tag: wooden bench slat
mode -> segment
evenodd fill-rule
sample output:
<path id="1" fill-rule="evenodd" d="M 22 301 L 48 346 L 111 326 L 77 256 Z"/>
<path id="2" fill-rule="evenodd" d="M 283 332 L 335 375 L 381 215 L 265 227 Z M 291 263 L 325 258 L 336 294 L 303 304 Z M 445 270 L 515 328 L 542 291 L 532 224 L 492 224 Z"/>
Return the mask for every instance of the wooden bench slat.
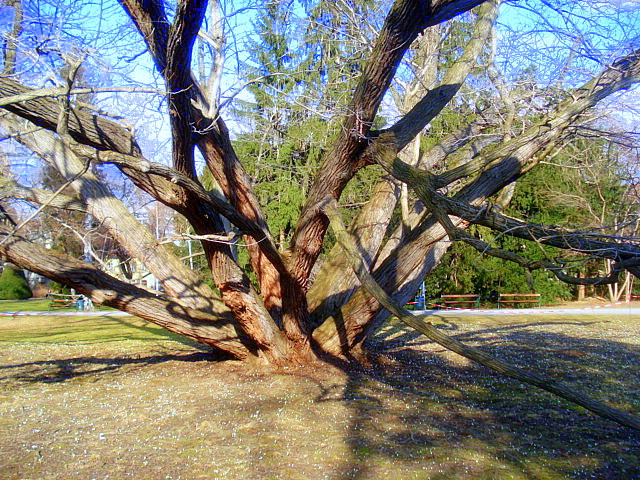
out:
<path id="1" fill-rule="evenodd" d="M 446 294 L 440 296 L 445 306 L 450 305 L 460 305 L 473 304 L 478 309 L 480 305 L 480 295 L 476 294 Z"/>
<path id="2" fill-rule="evenodd" d="M 65 295 L 59 295 L 55 294 L 50 296 L 51 300 L 48 306 L 49 309 L 68 308 L 72 308 L 76 307 L 79 296 Z"/>
<path id="3" fill-rule="evenodd" d="M 541 294 L 537 294 L 499 294 L 498 302 L 498 309 L 503 304 L 531 303 L 535 303 L 541 306 Z M 507 300 L 503 300 L 504 297 Z M 529 299 L 534 298 L 536 299 Z"/>

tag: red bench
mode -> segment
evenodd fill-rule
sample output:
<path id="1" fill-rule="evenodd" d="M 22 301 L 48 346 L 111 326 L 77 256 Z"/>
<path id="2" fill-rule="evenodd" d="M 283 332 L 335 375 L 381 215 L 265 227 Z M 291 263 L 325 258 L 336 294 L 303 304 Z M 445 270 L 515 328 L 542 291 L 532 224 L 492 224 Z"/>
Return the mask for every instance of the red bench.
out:
<path id="1" fill-rule="evenodd" d="M 480 308 L 480 295 L 474 294 L 449 294 L 447 295 L 441 295 L 442 302 L 446 308 L 448 306 L 457 307 Z"/>
<path id="2" fill-rule="evenodd" d="M 531 304 L 535 303 L 539 308 L 541 305 L 541 294 L 499 294 L 498 304 L 498 308 L 505 304 L 518 304 L 520 303 Z"/>

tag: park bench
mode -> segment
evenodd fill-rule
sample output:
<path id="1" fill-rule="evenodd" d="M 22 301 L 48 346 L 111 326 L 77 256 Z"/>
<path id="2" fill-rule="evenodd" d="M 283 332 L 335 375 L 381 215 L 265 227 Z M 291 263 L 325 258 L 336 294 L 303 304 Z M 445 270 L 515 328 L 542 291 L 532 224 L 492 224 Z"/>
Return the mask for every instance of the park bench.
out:
<path id="1" fill-rule="evenodd" d="M 518 304 L 522 303 L 529 304 L 536 304 L 539 308 L 541 305 L 541 294 L 499 294 L 498 303 L 498 308 L 505 304 Z"/>
<path id="2" fill-rule="evenodd" d="M 65 295 L 51 295 L 51 300 L 48 306 L 49 310 L 54 309 L 71 308 L 76 306 L 77 296 Z"/>
<path id="3" fill-rule="evenodd" d="M 449 294 L 445 295 L 441 295 L 442 302 L 445 307 L 449 306 L 454 307 L 480 308 L 480 295 L 474 294 L 461 294 L 457 295 L 453 294 Z"/>

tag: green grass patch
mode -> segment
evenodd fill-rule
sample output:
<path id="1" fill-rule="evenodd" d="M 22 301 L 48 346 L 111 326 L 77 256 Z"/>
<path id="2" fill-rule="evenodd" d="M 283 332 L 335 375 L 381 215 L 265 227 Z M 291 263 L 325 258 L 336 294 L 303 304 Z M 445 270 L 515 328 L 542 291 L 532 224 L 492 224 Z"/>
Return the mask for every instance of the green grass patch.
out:
<path id="1" fill-rule="evenodd" d="M 77 309 L 73 306 L 64 308 L 57 308 L 53 309 L 50 307 L 51 301 L 50 299 L 30 299 L 26 300 L 0 300 L 0 312 L 11 312 L 30 311 L 34 312 L 43 311 L 74 311 Z M 114 311 L 114 308 L 98 305 L 93 308 L 99 311 Z"/>
<path id="2" fill-rule="evenodd" d="M 184 337 L 170 332 L 161 327 L 142 320 L 136 317 L 96 316 L 68 316 L 49 315 L 45 316 L 28 316 L 0 317 L 0 342 L 58 344 L 93 344 L 128 341 L 156 342 L 169 340 L 183 343 L 194 344 Z"/>
<path id="3" fill-rule="evenodd" d="M 50 299 L 33 299 L 31 300 L 4 300 L 0 301 L 0 312 L 32 311 L 45 311 L 49 310 Z"/>

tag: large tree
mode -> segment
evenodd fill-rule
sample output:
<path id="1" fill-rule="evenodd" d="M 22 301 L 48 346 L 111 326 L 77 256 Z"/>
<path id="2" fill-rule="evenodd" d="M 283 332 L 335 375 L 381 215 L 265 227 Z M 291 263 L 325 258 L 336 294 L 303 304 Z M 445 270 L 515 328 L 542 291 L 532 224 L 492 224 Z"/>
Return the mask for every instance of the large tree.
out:
<path id="1" fill-rule="evenodd" d="M 563 79 L 575 71 L 575 78 L 558 89 L 539 90 L 535 80 L 510 84 L 509 77 L 524 79 L 529 65 L 498 66 L 505 59 L 496 53 L 499 0 L 396 0 L 386 7 L 385 17 L 370 22 L 356 1 L 331 2 L 316 25 L 337 25 L 346 33 L 361 21 L 361 33 L 348 36 L 362 42 L 359 50 L 338 45 L 325 67 L 331 70 L 342 51 L 351 57 L 341 68 L 342 81 L 326 71 L 316 85 L 331 77 L 331 92 L 346 88 L 335 101 L 313 100 L 302 79 L 282 83 L 277 77 L 293 75 L 285 58 L 286 72 L 264 71 L 250 83 L 254 98 L 263 105 L 274 88 L 314 113 L 316 107 L 337 106 L 331 121 L 339 124 L 328 138 L 286 249 L 279 249 L 225 119 L 225 109 L 235 96 L 220 97 L 225 88 L 224 59 L 229 52 L 239 55 L 232 27 L 250 4 L 233 11 L 234 2 L 182 0 L 171 6 L 160 0 L 119 0 L 139 36 L 132 54 L 100 50 L 102 35 L 116 43 L 128 33 L 113 25 L 114 10 L 78 25 L 71 17 L 52 21 L 56 15 L 73 15 L 73 9 L 34 7 L 27 0 L 11 2 L 14 23 L 5 27 L 3 75 L 0 79 L 0 125 L 16 150 L 23 148 L 61 174 L 65 183 L 54 193 L 15 181 L 3 188 L 4 200 L 20 199 L 52 209 L 77 209 L 91 216 L 129 256 L 139 259 L 162 284 L 163 293 L 148 291 L 114 278 L 96 266 L 30 241 L 24 222 L 1 227 L 0 253 L 15 264 L 72 287 L 99 303 L 120 309 L 194 339 L 236 359 L 292 366 L 319 361 L 347 364 L 362 357 L 364 343 L 390 311 L 437 342 L 497 370 L 546 389 L 629 426 L 640 428 L 638 419 L 592 401 L 556 383 L 514 368 L 450 339 L 399 310 L 440 259 L 452 241 L 464 241 L 480 251 L 532 269 L 546 268 L 564 281 L 583 283 L 612 282 L 622 270 L 640 274 L 640 246 L 618 239 L 504 216 L 497 207 L 511 184 L 532 169 L 587 121 L 598 104 L 640 81 L 640 51 L 628 46 L 597 57 L 574 46 L 580 60 L 570 57 L 556 76 Z M 139 102 L 109 104 L 120 115 L 111 115 L 82 101 L 104 78 L 96 67 L 107 58 L 124 59 L 127 66 L 143 61 L 147 52 L 156 68 L 144 78 L 160 75 L 162 101 L 171 140 L 151 158 L 121 115 Z M 184 217 L 201 244 L 216 288 L 210 287 L 167 246 L 152 234 L 103 181 L 105 165 L 113 165 L 128 182 Z M 466 232 L 473 223 L 498 232 L 613 261 L 612 274 L 605 278 L 574 278 L 560 262 L 529 260 L 518 253 L 500 249 Z M 349 184 L 363 169 L 378 164 L 379 183 L 345 230 L 338 203 Z M 441 116 L 456 110 L 463 113 L 448 127 L 431 136 L 429 126 Z M 254 282 L 239 264 L 232 240 L 241 235 Z M 197 160 L 200 156 L 216 187 L 208 191 L 198 178 Z M 275 17 L 278 6 L 303 11 L 292 2 L 253 2 Z M 280 100 L 261 110 L 286 124 L 287 112 Z M 289 55 L 281 29 L 266 48 L 277 47 Z M 151 116 L 145 130 L 158 126 L 153 136 L 161 138 L 166 129 Z M 145 89 L 111 86 L 104 89 L 134 95 Z M 380 130 L 373 127 L 380 115 L 396 119 Z M 556 10 L 556 17 L 578 27 L 565 18 L 568 7 Z M 274 123 L 275 141 L 282 141 L 283 129 Z M 292 45 L 302 45 L 314 36 L 307 34 Z M 304 68 L 315 68 L 311 54 Z M 312 13 L 315 2 L 302 2 Z M 94 33 L 79 34 L 95 24 Z M 532 1 L 527 16 L 538 7 Z"/>

